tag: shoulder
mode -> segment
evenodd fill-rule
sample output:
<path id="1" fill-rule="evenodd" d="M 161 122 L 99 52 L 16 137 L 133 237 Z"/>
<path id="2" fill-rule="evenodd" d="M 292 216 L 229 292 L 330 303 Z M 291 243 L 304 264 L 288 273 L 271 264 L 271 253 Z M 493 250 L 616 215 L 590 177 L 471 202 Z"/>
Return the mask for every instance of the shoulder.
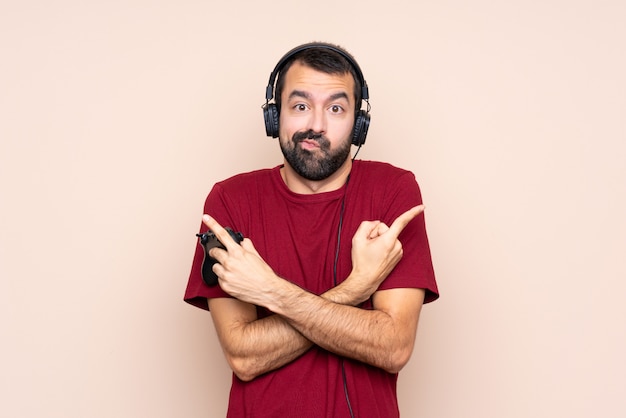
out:
<path id="1" fill-rule="evenodd" d="M 374 211 L 370 215 L 385 222 L 392 221 L 400 214 L 412 207 L 422 203 L 421 191 L 413 172 L 384 162 L 358 160 L 354 162 L 353 171 L 354 183 L 351 177 L 350 182 L 352 186 L 351 192 L 357 204 L 363 204 Z"/>
<path id="2" fill-rule="evenodd" d="M 415 177 L 413 173 L 406 169 L 400 168 L 388 163 L 375 161 L 357 160 L 354 163 L 353 171 L 356 178 L 365 183 L 388 185 L 398 182 L 402 179 L 411 182 L 415 182 Z"/>

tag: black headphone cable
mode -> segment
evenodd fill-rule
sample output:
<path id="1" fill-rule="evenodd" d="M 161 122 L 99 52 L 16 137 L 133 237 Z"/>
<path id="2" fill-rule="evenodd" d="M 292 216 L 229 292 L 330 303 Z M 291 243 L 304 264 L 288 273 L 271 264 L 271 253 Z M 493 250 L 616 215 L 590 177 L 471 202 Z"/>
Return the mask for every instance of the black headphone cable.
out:
<path id="1" fill-rule="evenodd" d="M 333 278 L 334 286 L 337 287 L 337 269 L 341 239 L 341 234 L 343 223 L 343 221 L 348 184 L 350 179 L 350 173 L 346 180 L 345 188 L 344 193 L 341 204 L 339 221 L 337 237 L 337 245 L 334 262 L 333 271 Z M 342 373 L 343 385 L 345 397 L 351 418 L 355 418 L 355 416 L 351 404 L 348 391 L 347 379 L 345 367 L 345 359 L 342 357 L 340 360 Z M 356 156 L 355 154 L 353 161 Z M 360 145 L 359 148 L 360 151 Z"/>

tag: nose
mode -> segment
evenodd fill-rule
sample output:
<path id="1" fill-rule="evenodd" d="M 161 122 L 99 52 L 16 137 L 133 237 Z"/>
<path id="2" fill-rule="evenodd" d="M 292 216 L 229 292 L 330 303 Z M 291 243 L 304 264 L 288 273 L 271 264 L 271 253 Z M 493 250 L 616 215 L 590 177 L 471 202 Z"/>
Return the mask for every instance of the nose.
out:
<path id="1" fill-rule="evenodd" d="M 311 116 L 309 122 L 309 129 L 316 133 L 321 134 L 326 133 L 327 125 L 326 114 L 323 109 L 316 109 L 311 112 Z"/>

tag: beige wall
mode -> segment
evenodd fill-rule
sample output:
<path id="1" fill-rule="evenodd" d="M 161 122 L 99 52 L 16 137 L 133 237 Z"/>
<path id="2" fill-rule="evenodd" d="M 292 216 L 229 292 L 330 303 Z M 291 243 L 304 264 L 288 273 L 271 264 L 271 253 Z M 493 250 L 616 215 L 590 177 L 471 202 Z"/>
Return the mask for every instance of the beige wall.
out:
<path id="1" fill-rule="evenodd" d="M 401 408 L 405 417 L 453 418 L 582 417 L 623 417 L 626 413 L 625 249 L 626 245 L 626 80 L 626 7 L 622 1 L 376 1 L 259 2 L 159 1 L 2 1 L 0 15 L 0 415 L 8 417 L 220 417 L 225 410 L 230 379 L 208 315 L 181 302 L 205 195 L 215 181 L 240 171 L 276 165 L 282 160 L 276 142 L 264 137 L 261 112 L 268 75 L 278 58 L 294 45 L 314 39 L 342 43 L 357 56 L 370 87 L 373 110 L 370 136 L 359 157 L 388 161 L 416 172 L 427 204 L 427 220 L 442 299 L 424 309 L 415 355 L 400 377 Z"/>

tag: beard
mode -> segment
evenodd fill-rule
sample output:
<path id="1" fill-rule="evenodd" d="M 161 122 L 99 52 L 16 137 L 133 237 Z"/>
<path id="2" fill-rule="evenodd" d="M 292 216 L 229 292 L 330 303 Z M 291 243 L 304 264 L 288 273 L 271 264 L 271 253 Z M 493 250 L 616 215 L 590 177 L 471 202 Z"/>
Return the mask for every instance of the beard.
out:
<path id="1" fill-rule="evenodd" d="M 351 142 L 347 140 L 336 149 L 332 151 L 330 142 L 325 136 L 316 133 L 310 130 L 303 132 L 297 132 L 293 135 L 291 140 L 285 141 L 280 141 L 281 150 L 286 160 L 298 175 L 310 181 L 319 181 L 327 178 L 337 171 L 346 160 L 350 154 Z M 311 140 L 315 140 L 319 143 L 319 148 L 313 151 L 304 149 L 298 145 L 305 139 Z"/>

